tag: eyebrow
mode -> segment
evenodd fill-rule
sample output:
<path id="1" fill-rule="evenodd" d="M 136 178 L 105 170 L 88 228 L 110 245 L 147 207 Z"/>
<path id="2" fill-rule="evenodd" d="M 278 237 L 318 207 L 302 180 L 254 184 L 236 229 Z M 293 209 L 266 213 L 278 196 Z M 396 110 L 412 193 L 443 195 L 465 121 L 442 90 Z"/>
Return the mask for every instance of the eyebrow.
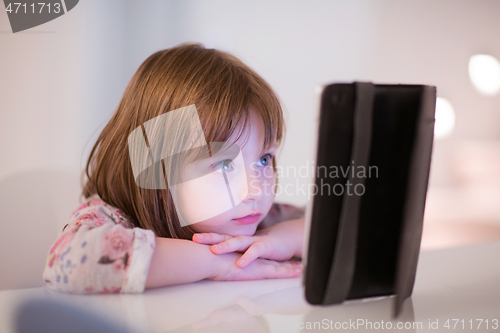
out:
<path id="1" fill-rule="evenodd" d="M 261 156 L 265 155 L 265 154 L 270 152 L 274 150 L 275 151 L 277 150 L 279 145 L 275 144 L 274 144 L 268 148 L 264 150 L 261 150 Z"/>
<path id="2" fill-rule="evenodd" d="M 218 152 L 212 155 L 211 153 L 210 158 L 212 160 L 212 164 L 214 159 L 220 160 L 221 159 L 231 159 L 231 160 L 235 159 L 237 155 L 236 155 L 233 153 L 226 151 L 222 153 Z"/>
<path id="3" fill-rule="evenodd" d="M 212 164 L 214 163 L 214 159 L 228 159 L 233 160 L 240 154 L 241 150 L 236 144 L 232 144 L 228 147 L 224 147 L 225 143 L 214 153 L 212 153 L 212 150 L 210 146 L 210 143 L 207 143 L 208 148 L 208 152 L 210 156 L 199 160 L 205 160 L 209 158 Z M 220 143 L 212 143 L 213 148 L 219 148 L 216 146 L 221 144 Z"/>

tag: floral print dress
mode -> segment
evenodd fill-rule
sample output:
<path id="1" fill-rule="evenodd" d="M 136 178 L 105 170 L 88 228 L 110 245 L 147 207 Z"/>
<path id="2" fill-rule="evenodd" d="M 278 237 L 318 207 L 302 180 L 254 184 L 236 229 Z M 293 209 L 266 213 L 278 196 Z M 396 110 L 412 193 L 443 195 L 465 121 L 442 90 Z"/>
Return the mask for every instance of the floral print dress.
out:
<path id="1" fill-rule="evenodd" d="M 43 277 L 47 288 L 70 293 L 109 293 L 113 292 L 130 293 L 138 293 L 143 292 L 155 243 L 155 235 L 153 231 L 134 227 L 129 219 L 118 209 L 107 204 L 96 195 L 86 198 L 84 203 L 76 210 L 72 214 L 69 222 L 59 234 L 48 255 Z"/>

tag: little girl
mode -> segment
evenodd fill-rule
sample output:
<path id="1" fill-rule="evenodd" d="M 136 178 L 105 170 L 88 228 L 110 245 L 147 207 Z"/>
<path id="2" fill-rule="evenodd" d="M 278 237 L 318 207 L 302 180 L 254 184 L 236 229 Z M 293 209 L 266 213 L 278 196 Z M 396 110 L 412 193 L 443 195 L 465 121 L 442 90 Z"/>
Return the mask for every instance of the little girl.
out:
<path id="1" fill-rule="evenodd" d="M 302 269 L 301 262 L 288 260 L 302 257 L 304 210 L 293 206 L 273 203 L 276 183 L 274 155 L 283 135 L 284 123 L 281 106 L 274 92 L 262 78 L 236 58 L 226 53 L 196 44 L 184 44 L 173 48 L 154 53 L 140 66 L 128 85 L 115 113 L 100 135 L 90 154 L 86 169 L 87 181 L 83 189 L 85 202 L 74 211 L 49 252 L 43 277 L 48 288 L 73 293 L 142 293 L 144 289 L 203 280 L 241 280 L 298 277 Z M 194 108 L 209 155 L 195 160 L 184 161 L 181 179 L 188 170 L 196 170 L 208 160 L 212 179 L 225 179 L 232 205 L 215 216 L 202 214 L 219 201 L 218 192 L 190 191 L 176 197 L 169 169 L 172 164 L 162 161 L 157 165 L 168 186 L 157 188 L 142 187 L 134 168 L 135 149 L 131 145 L 132 132 L 137 133 L 150 153 L 143 159 L 148 162 L 156 143 L 148 130 L 152 120 L 189 106 Z M 237 149 L 241 164 L 237 167 L 235 158 L 224 158 L 223 149 L 213 143 L 228 143 Z M 231 193 L 229 185 L 237 170 L 245 176 L 244 190 Z M 184 224 L 181 210 L 198 216 L 197 220 Z"/>

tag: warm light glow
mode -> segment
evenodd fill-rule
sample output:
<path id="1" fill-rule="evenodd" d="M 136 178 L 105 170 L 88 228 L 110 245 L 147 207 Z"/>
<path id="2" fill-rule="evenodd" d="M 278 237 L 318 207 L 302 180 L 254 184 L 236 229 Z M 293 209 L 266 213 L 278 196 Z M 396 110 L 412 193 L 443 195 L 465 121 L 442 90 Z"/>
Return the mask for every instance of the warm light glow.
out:
<path id="1" fill-rule="evenodd" d="M 446 99 L 439 96 L 436 101 L 436 112 L 435 117 L 436 121 L 435 123 L 434 134 L 436 139 L 441 139 L 449 136 L 452 132 L 454 128 L 455 124 L 455 112 L 453 107 L 451 103 Z"/>
<path id="2" fill-rule="evenodd" d="M 479 54 L 471 57 L 469 61 L 469 76 L 475 88 L 481 93 L 485 95 L 494 95 L 500 91 L 500 63 L 494 56 Z"/>

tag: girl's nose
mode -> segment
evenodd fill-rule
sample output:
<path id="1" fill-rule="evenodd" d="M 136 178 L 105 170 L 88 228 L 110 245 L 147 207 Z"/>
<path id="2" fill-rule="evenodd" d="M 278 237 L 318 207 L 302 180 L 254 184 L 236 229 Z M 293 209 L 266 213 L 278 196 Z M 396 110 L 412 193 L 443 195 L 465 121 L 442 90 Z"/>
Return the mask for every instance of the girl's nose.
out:
<path id="1" fill-rule="evenodd" d="M 263 180 L 255 173 L 251 172 L 247 173 L 247 185 L 248 191 L 241 191 L 240 196 L 241 201 L 246 201 L 250 200 L 257 201 L 261 199 L 264 194 L 264 187 L 262 183 Z"/>

